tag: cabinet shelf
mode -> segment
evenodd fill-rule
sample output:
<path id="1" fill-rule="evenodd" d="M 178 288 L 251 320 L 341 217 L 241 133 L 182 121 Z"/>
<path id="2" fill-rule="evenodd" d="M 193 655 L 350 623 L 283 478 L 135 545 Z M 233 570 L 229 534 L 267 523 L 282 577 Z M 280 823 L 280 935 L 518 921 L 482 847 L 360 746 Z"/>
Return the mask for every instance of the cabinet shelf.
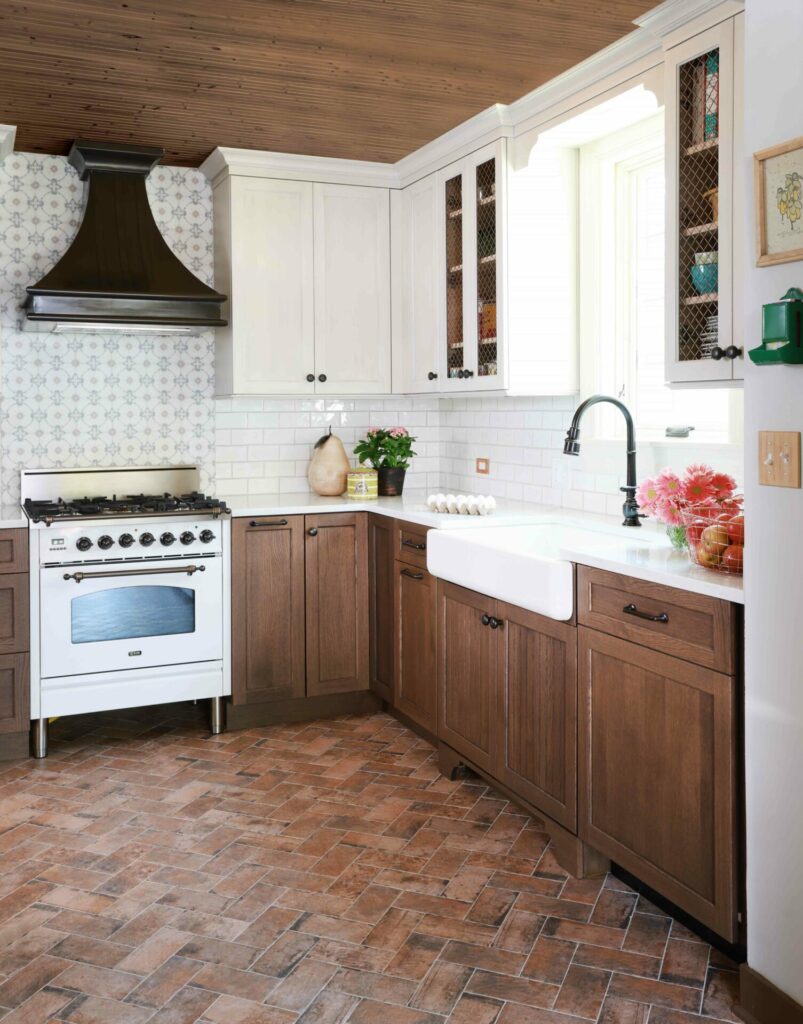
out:
<path id="1" fill-rule="evenodd" d="M 683 156 L 691 156 L 712 151 L 717 149 L 719 145 L 719 138 L 712 138 L 686 147 L 683 151 Z"/>
<path id="2" fill-rule="evenodd" d="M 711 222 L 704 224 L 696 225 L 683 228 L 681 233 L 685 237 L 694 237 L 707 234 L 714 234 L 718 232 L 718 222 Z"/>
<path id="3" fill-rule="evenodd" d="M 684 306 L 692 306 L 706 304 L 714 304 L 718 302 L 718 293 L 706 293 L 704 294 L 686 297 L 681 300 Z"/>

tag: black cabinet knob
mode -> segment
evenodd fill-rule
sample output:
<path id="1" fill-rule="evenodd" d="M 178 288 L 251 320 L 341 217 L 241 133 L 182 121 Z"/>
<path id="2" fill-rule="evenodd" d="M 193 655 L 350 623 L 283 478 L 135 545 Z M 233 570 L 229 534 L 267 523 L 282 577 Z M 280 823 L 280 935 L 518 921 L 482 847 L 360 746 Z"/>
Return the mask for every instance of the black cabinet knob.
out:
<path id="1" fill-rule="evenodd" d="M 312 383 L 314 382 L 315 378 L 314 374 L 311 373 L 306 375 L 306 381 Z"/>
<path id="2" fill-rule="evenodd" d="M 461 369 L 457 371 L 457 377 L 462 380 L 465 376 L 465 371 Z"/>
<path id="3" fill-rule="evenodd" d="M 729 345 L 724 351 L 724 356 L 729 359 L 733 360 L 742 355 L 742 349 L 734 345 Z"/>
<path id="4" fill-rule="evenodd" d="M 711 352 L 711 358 L 716 361 L 721 360 L 725 354 L 722 348 L 716 345 Z"/>
<path id="5" fill-rule="evenodd" d="M 323 374 L 319 374 L 318 379 L 319 382 L 323 383 L 327 381 L 327 377 L 326 374 L 321 373 Z"/>
<path id="6" fill-rule="evenodd" d="M 491 618 L 488 614 L 483 614 L 481 618 L 482 625 L 489 626 L 491 622 Z"/>
<path id="7" fill-rule="evenodd" d="M 309 536 L 313 537 L 317 536 L 318 532 L 318 528 L 312 527 L 308 532 Z"/>
<path id="8" fill-rule="evenodd" d="M 427 376 L 429 381 L 433 381 L 437 379 L 438 378 L 438 374 L 436 372 L 430 371 Z"/>
<path id="9" fill-rule="evenodd" d="M 471 370 L 465 370 L 464 373 L 464 377 L 466 378 L 470 378 L 474 376 L 474 372 Z"/>

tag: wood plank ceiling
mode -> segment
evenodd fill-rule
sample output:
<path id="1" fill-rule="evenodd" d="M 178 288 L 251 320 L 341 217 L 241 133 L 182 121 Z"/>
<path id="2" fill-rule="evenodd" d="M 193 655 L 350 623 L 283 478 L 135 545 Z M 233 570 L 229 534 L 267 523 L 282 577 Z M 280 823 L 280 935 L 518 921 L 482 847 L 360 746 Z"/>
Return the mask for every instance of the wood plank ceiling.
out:
<path id="1" fill-rule="evenodd" d="M 74 137 L 164 145 L 167 163 L 196 165 L 217 145 L 393 162 L 495 102 L 510 102 L 632 30 L 632 19 L 654 5 L 655 0 L 125 0 L 0 0 L 0 122 L 18 125 L 17 148 L 30 151 L 64 154 Z"/>

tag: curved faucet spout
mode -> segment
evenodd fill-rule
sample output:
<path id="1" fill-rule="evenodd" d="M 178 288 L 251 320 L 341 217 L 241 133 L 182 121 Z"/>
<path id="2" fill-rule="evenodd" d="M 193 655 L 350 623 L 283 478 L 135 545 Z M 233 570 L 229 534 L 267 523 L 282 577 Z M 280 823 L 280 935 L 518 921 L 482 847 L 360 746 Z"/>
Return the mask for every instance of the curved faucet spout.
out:
<path id="1" fill-rule="evenodd" d="M 623 506 L 624 526 L 637 527 L 641 526 L 641 518 L 635 496 L 637 486 L 636 481 L 636 456 L 635 429 L 631 413 L 621 401 L 610 396 L 594 395 L 582 402 L 575 412 L 564 442 L 564 454 L 579 456 L 580 448 L 580 422 L 587 409 L 596 404 L 603 402 L 612 404 L 621 411 L 625 419 L 627 432 L 626 446 L 627 452 L 627 484 L 620 489 L 627 495 Z"/>

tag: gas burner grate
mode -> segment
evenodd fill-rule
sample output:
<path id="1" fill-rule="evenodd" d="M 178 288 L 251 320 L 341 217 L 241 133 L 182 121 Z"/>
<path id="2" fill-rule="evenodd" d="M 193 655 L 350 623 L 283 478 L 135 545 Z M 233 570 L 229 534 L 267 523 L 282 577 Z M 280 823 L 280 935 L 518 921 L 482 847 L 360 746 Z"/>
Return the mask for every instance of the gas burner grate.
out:
<path id="1" fill-rule="evenodd" d="M 216 515 L 227 514 L 229 510 L 224 501 L 196 492 L 177 496 L 167 493 L 156 495 L 143 494 L 106 497 L 91 497 L 87 496 L 66 501 L 60 497 L 55 501 L 26 499 L 23 506 L 25 512 L 32 521 L 50 523 L 56 520 L 94 518 L 202 513 Z"/>

